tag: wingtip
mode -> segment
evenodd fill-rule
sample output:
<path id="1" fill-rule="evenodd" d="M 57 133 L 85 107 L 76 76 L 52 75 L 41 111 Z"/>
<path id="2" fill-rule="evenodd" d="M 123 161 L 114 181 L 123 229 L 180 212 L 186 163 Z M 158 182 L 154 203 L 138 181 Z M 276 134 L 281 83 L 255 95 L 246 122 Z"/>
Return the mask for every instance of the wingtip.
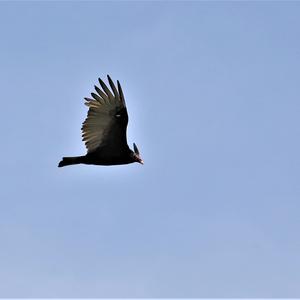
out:
<path id="1" fill-rule="evenodd" d="M 113 85 L 114 85 L 112 80 L 110 76 L 107 74 L 107 78 L 110 85 L 113 90 L 112 84 Z"/>
<path id="2" fill-rule="evenodd" d="M 113 82 L 113 81 L 109 75 L 107 73 L 107 78 L 110 85 L 113 90 L 114 83 Z"/>
<path id="3" fill-rule="evenodd" d="M 117 80 L 117 84 L 119 93 L 121 100 L 122 101 L 124 106 L 126 106 L 125 101 L 124 95 L 122 89 L 121 85 L 119 81 L 120 80 Z"/>

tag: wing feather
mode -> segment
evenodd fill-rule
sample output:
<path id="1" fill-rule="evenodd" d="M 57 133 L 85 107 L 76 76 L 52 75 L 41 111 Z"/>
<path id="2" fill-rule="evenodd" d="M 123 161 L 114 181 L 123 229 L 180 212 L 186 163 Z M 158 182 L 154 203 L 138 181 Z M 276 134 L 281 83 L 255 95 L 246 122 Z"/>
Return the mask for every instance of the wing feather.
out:
<path id="1" fill-rule="evenodd" d="M 99 88 L 95 85 L 95 87 L 94 85 L 95 89 L 100 96 L 104 101 L 105 102 L 107 102 L 109 100 L 107 95 Z"/>
<path id="2" fill-rule="evenodd" d="M 124 106 L 126 107 L 124 95 L 119 81 L 117 79 L 118 92 L 119 90 L 120 99 Z"/>
<path id="3" fill-rule="evenodd" d="M 119 94 L 112 80 L 108 74 L 107 76 L 110 86 L 111 87 L 115 97 L 119 97 Z"/>
<path id="4" fill-rule="evenodd" d="M 91 93 L 91 96 L 100 103 L 102 103 L 103 99 L 96 94 L 95 93 Z"/>
<path id="5" fill-rule="evenodd" d="M 87 116 L 82 125 L 82 137 L 87 149 L 88 153 L 100 151 L 103 155 L 103 149 L 105 149 L 107 155 L 117 155 L 123 151 L 123 150 L 128 148 L 126 135 L 126 131 L 128 122 L 128 116 L 122 89 L 118 80 L 117 84 L 118 90 L 109 76 L 107 76 L 109 84 L 112 90 L 112 93 L 105 83 L 99 78 L 99 82 L 103 90 L 96 86 L 95 87 L 97 94 L 91 93 L 92 98 L 83 98 L 87 101 L 85 103 L 89 108 Z"/>
<path id="6" fill-rule="evenodd" d="M 100 84 L 107 96 L 108 96 L 109 100 L 113 101 L 114 99 L 114 97 L 106 85 L 101 79 L 100 77 L 98 80 Z"/>

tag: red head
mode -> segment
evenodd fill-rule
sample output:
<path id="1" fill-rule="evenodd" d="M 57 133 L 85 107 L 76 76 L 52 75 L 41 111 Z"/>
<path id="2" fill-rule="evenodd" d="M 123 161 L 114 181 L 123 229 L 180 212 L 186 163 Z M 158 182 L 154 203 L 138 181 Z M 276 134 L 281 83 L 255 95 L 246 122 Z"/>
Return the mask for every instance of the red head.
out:
<path id="1" fill-rule="evenodd" d="M 134 156 L 133 156 L 135 161 L 139 163 L 144 164 L 144 163 L 141 157 L 138 149 L 135 143 L 133 143 L 134 151 Z"/>

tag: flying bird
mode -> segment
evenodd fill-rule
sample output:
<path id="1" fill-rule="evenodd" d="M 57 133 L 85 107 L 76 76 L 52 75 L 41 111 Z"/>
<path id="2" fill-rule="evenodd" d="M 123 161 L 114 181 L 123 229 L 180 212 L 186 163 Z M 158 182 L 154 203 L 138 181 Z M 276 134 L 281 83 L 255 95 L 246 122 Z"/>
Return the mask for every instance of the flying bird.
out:
<path id="1" fill-rule="evenodd" d="M 80 164 L 103 165 L 117 165 L 128 164 L 136 162 L 143 164 L 139 151 L 135 143 L 133 145 L 134 152 L 128 147 L 126 133 L 128 121 L 128 115 L 123 92 L 119 81 L 117 81 L 117 89 L 109 75 L 107 76 L 111 91 L 107 86 L 100 78 L 98 79 L 102 89 L 95 86 L 96 93 L 91 93 L 92 98 L 84 98 L 86 101 L 85 105 L 89 106 L 87 117 L 82 125 L 82 137 L 87 149 L 87 154 L 83 156 L 69 157 L 64 157 L 59 163 L 58 167 L 62 167 L 70 165 Z"/>

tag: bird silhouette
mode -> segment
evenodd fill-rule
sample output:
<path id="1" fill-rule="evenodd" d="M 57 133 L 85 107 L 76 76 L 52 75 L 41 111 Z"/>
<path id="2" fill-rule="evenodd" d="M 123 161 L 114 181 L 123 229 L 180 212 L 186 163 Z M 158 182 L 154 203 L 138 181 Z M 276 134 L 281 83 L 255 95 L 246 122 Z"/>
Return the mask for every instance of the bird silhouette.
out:
<path id="1" fill-rule="evenodd" d="M 117 81 L 117 88 L 108 74 L 107 76 L 111 91 L 107 86 L 100 78 L 98 79 L 102 90 L 99 87 L 95 86 L 96 93 L 91 93 L 92 98 L 84 98 L 86 101 L 85 105 L 89 107 L 86 118 L 82 125 L 82 137 L 87 149 L 87 154 L 83 156 L 69 157 L 65 157 L 59 162 L 58 167 L 62 167 L 70 165 L 80 164 L 101 165 L 117 165 L 128 164 L 136 162 L 143 164 L 139 151 L 135 143 L 133 143 L 133 152 L 129 147 L 127 143 L 127 136 L 126 134 L 128 122 L 128 115 L 123 92 L 119 81 Z"/>

